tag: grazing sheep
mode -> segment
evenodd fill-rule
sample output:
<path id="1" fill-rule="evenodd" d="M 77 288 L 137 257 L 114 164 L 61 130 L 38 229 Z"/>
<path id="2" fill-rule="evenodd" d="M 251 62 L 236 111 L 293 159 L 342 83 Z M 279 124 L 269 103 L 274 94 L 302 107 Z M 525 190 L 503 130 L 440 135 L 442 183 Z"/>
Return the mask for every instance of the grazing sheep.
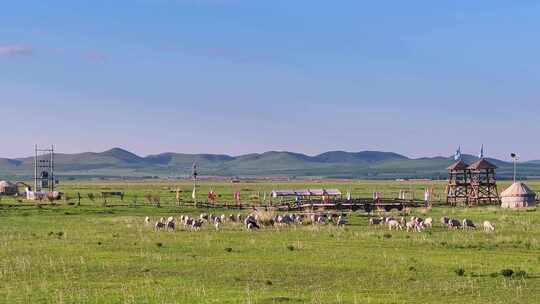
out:
<path id="1" fill-rule="evenodd" d="M 388 224 L 389 221 L 392 221 L 396 219 L 392 217 L 385 217 L 384 220 L 385 224 Z"/>
<path id="2" fill-rule="evenodd" d="M 399 223 L 400 221 L 400 225 L 402 226 L 405 226 L 406 225 L 406 221 L 404 217 L 401 217 Z"/>
<path id="3" fill-rule="evenodd" d="M 161 222 L 162 221 L 157 221 L 154 226 L 154 228 L 156 231 L 160 230 L 165 229 L 166 226 L 165 223 Z"/>
<path id="4" fill-rule="evenodd" d="M 145 220 L 145 224 L 150 224 L 150 217 L 148 216 L 146 216 L 144 222 Z"/>
<path id="5" fill-rule="evenodd" d="M 381 218 L 370 218 L 369 220 L 369 224 L 372 225 L 381 225 L 383 223 L 383 219 Z"/>
<path id="6" fill-rule="evenodd" d="M 169 222 L 174 221 L 174 217 L 172 216 L 171 216 L 167 218 L 167 222 Z"/>
<path id="7" fill-rule="evenodd" d="M 449 217 L 445 216 L 443 216 L 440 220 L 441 224 L 445 226 L 447 226 L 448 225 L 450 220 Z"/>
<path id="8" fill-rule="evenodd" d="M 220 230 L 220 222 L 218 221 L 217 220 L 214 224 L 214 226 L 217 232 L 218 231 Z"/>
<path id="9" fill-rule="evenodd" d="M 199 219 L 197 220 L 193 220 L 191 227 L 192 230 L 199 231 L 202 226 L 203 222 L 203 220 Z"/>
<path id="10" fill-rule="evenodd" d="M 176 224 L 174 220 L 174 219 L 171 221 L 167 222 L 166 226 L 167 230 L 175 230 L 176 226 Z"/>
<path id="11" fill-rule="evenodd" d="M 221 217 L 217 216 L 216 216 L 211 220 L 215 223 L 222 223 L 222 221 Z"/>
<path id="12" fill-rule="evenodd" d="M 292 218 L 288 215 L 280 216 L 282 215 L 278 216 L 277 217 L 275 221 L 280 225 L 288 225 L 294 222 Z"/>
<path id="13" fill-rule="evenodd" d="M 246 227 L 249 230 L 259 229 L 260 227 L 256 224 L 258 223 L 250 222 L 249 222 Z"/>
<path id="14" fill-rule="evenodd" d="M 167 222 L 166 221 L 164 217 L 161 217 L 159 221 L 163 223 Z"/>
<path id="15" fill-rule="evenodd" d="M 432 228 L 433 223 L 433 219 L 430 217 L 428 218 L 426 218 L 423 223 L 426 228 Z"/>
<path id="16" fill-rule="evenodd" d="M 191 228 L 193 224 L 194 220 L 194 219 L 188 216 L 185 218 L 184 225 L 187 229 L 188 227 Z"/>
<path id="17" fill-rule="evenodd" d="M 220 216 L 221 222 L 225 222 L 226 221 L 226 217 L 225 214 L 223 214 Z"/>
<path id="18" fill-rule="evenodd" d="M 258 229 L 260 228 L 258 224 L 257 223 L 257 216 L 251 215 L 248 215 L 244 221 L 244 223 L 247 229 L 250 230 L 254 229 Z"/>
<path id="19" fill-rule="evenodd" d="M 483 225 L 484 232 L 490 232 L 495 230 L 494 226 L 493 225 L 490 221 L 485 221 L 484 220 Z"/>
<path id="20" fill-rule="evenodd" d="M 409 232 L 410 230 L 415 231 L 417 231 L 416 225 L 417 225 L 415 221 L 410 221 L 406 223 L 406 231 Z"/>
<path id="21" fill-rule="evenodd" d="M 345 216 L 339 215 L 337 219 L 337 225 L 338 227 L 342 227 L 346 225 L 347 224 L 347 220 Z"/>
<path id="22" fill-rule="evenodd" d="M 476 229 L 476 227 L 472 220 L 468 219 L 464 219 L 463 222 L 463 229 L 467 229 L 469 228 Z"/>
<path id="23" fill-rule="evenodd" d="M 389 230 L 393 230 L 394 229 L 399 230 L 397 229 L 402 230 L 403 228 L 403 226 L 396 220 L 391 220 L 387 222 L 387 224 L 389 228 Z"/>
<path id="24" fill-rule="evenodd" d="M 461 227 L 461 222 L 459 220 L 455 219 L 452 219 L 448 221 L 448 225 L 447 223 L 449 229 L 457 229 Z"/>

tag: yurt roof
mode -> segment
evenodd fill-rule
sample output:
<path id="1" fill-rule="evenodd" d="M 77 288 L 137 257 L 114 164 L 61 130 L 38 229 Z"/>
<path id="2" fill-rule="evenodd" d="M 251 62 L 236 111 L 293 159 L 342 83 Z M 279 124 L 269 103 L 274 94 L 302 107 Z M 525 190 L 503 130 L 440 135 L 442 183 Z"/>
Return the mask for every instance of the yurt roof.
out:
<path id="1" fill-rule="evenodd" d="M 456 171 L 463 170 L 467 169 L 469 165 L 464 162 L 463 160 L 459 160 L 447 168 L 447 170 L 452 171 Z"/>
<path id="2" fill-rule="evenodd" d="M 468 169 L 475 170 L 494 169 L 495 169 L 498 167 L 485 159 L 483 158 L 475 162 L 468 167 Z"/>
<path id="3" fill-rule="evenodd" d="M 515 182 L 509 187 L 501 193 L 501 197 L 519 197 L 536 196 L 535 192 L 530 189 L 527 185 L 521 182 Z"/>
<path id="4" fill-rule="evenodd" d="M 8 181 L 3 180 L 1 181 L 0 182 L 0 186 L 3 187 L 11 187 L 15 186 L 14 184 Z"/>

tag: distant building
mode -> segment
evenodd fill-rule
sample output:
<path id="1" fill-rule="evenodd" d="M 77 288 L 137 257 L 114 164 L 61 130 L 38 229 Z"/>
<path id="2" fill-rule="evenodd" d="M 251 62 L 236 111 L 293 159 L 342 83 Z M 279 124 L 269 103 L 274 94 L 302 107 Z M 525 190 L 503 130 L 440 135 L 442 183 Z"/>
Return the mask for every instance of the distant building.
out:
<path id="1" fill-rule="evenodd" d="M 0 181 L 0 194 L 5 195 L 14 195 L 18 193 L 17 186 L 14 184 L 8 181 L 2 180 L 4 181 Z"/>
<path id="2" fill-rule="evenodd" d="M 501 208 L 520 208 L 535 207 L 536 203 L 536 193 L 530 189 L 527 185 L 521 182 L 515 182 L 509 187 L 501 193 Z"/>

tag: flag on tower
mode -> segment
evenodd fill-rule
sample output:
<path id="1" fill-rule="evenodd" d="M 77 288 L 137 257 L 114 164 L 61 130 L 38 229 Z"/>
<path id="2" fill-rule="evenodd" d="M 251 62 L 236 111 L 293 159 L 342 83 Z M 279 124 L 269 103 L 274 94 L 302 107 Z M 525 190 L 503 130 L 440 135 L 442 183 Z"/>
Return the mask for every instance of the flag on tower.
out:
<path id="1" fill-rule="evenodd" d="M 480 159 L 484 158 L 484 147 L 482 143 L 481 149 L 479 155 L 479 157 Z"/>
<path id="2" fill-rule="evenodd" d="M 454 158 L 456 161 L 461 159 L 461 150 L 460 146 L 459 146 L 456 151 L 455 154 Z"/>

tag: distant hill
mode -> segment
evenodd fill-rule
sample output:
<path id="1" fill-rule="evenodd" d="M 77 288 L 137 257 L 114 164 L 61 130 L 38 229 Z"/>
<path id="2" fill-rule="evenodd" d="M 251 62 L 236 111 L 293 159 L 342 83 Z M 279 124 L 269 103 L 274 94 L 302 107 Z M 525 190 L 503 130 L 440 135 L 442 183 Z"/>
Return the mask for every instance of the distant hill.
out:
<path id="1" fill-rule="evenodd" d="M 99 153 L 88 152 L 75 154 L 55 154 L 57 175 L 81 178 L 98 177 L 140 177 L 149 176 L 170 177 L 189 176 L 194 161 L 199 166 L 199 174 L 209 176 L 278 176 L 301 177 L 387 179 L 403 178 L 445 178 L 447 174 L 446 169 L 454 161 L 452 157 L 428 157 L 412 159 L 393 152 L 366 151 L 358 152 L 332 151 L 313 156 L 285 151 L 273 151 L 234 156 L 215 154 L 199 154 L 165 153 L 142 157 L 121 148 L 115 148 Z M 0 178 L 7 177 L 27 178 L 32 176 L 34 160 L 32 157 L 14 159 L 0 158 Z M 540 177 L 540 161 L 519 163 L 519 173 L 524 177 Z M 498 174 L 500 178 L 511 178 L 513 164 L 495 159 L 488 159 L 499 167 Z M 463 160 L 470 163 L 478 159 L 474 155 L 463 155 Z"/>

